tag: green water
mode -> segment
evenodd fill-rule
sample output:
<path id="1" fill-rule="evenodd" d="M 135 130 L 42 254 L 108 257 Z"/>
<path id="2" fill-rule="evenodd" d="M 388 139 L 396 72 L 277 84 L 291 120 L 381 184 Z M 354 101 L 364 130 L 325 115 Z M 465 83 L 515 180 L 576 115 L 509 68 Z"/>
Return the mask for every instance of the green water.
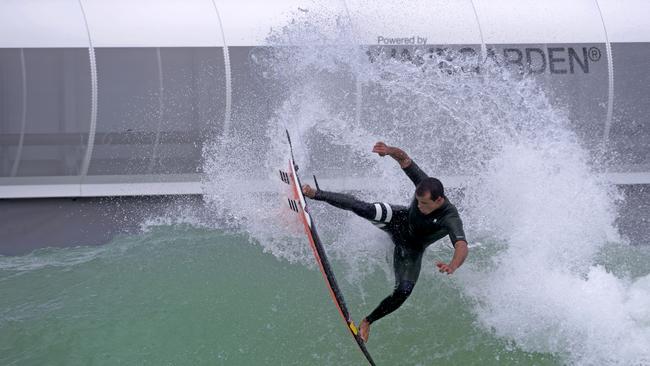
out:
<path id="1" fill-rule="evenodd" d="M 242 235 L 183 226 L 162 226 L 138 235 L 118 238 L 106 246 L 41 250 L 24 257 L 0 257 L 0 365 L 363 365 L 365 361 L 346 329 L 329 297 L 320 273 L 316 269 L 276 259 Z M 423 275 L 410 299 L 398 312 L 374 324 L 368 347 L 378 365 L 554 365 L 560 362 L 550 355 L 523 352 L 476 326 L 470 300 L 463 297 L 453 279 L 427 273 Z M 356 320 L 371 310 L 390 291 L 391 283 L 380 270 L 358 282 L 346 281 L 344 269 L 334 263 L 351 312 Z"/>

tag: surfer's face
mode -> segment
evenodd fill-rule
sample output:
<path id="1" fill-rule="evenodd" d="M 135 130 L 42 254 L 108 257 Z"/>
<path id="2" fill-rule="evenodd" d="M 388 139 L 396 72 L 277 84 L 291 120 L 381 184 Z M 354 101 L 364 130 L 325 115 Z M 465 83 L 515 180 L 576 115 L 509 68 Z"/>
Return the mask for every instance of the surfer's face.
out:
<path id="1" fill-rule="evenodd" d="M 423 196 L 416 196 L 416 200 L 418 201 L 418 209 L 421 213 L 426 215 L 432 212 L 441 207 L 444 203 L 444 198 L 439 196 L 436 200 L 432 200 L 430 192 L 426 192 Z"/>

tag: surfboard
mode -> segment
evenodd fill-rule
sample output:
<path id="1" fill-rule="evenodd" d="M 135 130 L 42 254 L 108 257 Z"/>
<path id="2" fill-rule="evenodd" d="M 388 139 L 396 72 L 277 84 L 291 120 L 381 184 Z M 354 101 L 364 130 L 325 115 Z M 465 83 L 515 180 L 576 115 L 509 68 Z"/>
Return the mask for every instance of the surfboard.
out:
<path id="1" fill-rule="evenodd" d="M 326 283 L 327 287 L 339 313 L 359 348 L 371 366 L 375 366 L 374 362 L 358 332 L 358 330 L 349 313 L 342 293 L 338 285 L 333 271 L 329 263 L 327 256 L 317 232 L 315 223 L 313 218 L 309 212 L 307 204 L 302 192 L 300 179 L 297 173 L 298 167 L 295 163 L 293 149 L 290 136 L 288 130 L 286 133 L 290 148 L 290 156 L 288 160 L 288 171 L 280 170 L 280 176 L 282 181 L 291 186 L 291 192 L 288 198 L 288 204 L 291 210 L 298 214 L 299 218 L 303 225 L 305 233 L 319 268 Z"/>

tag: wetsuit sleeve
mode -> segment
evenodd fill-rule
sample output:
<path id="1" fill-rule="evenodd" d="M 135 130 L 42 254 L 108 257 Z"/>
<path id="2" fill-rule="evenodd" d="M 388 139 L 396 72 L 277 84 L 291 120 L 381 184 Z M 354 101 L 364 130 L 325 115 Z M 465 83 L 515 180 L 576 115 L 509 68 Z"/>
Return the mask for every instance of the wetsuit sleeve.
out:
<path id="1" fill-rule="evenodd" d="M 444 222 L 443 225 L 448 231 L 451 242 L 455 247 L 456 242 L 460 240 L 467 241 L 464 231 L 462 221 L 459 216 L 455 215 L 447 218 Z"/>
<path id="2" fill-rule="evenodd" d="M 428 178 L 428 175 L 422 171 L 416 163 L 412 160 L 411 159 L 411 164 L 407 167 L 402 169 L 405 173 L 411 180 L 416 186 L 420 183 L 423 179 Z"/>

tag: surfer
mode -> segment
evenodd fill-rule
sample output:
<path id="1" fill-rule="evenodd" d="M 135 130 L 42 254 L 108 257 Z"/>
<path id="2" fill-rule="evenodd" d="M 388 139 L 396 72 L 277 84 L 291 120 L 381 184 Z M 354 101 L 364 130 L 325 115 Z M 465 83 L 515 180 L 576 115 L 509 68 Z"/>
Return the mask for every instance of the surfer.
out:
<path id="1" fill-rule="evenodd" d="M 441 273 L 452 274 L 462 265 L 468 254 L 467 244 L 461 219 L 456 208 L 445 196 L 443 184 L 437 179 L 430 177 L 420 169 L 416 163 L 400 148 L 389 146 L 382 142 L 377 142 L 372 151 L 382 157 L 387 155 L 395 159 L 406 174 L 416 186 L 415 195 L 409 207 L 380 202 L 372 203 L 363 202 L 351 195 L 324 191 L 305 184 L 302 189 L 305 196 L 315 200 L 324 201 L 336 207 L 350 211 L 370 221 L 376 226 L 389 234 L 395 246 L 393 263 L 395 275 L 395 286 L 393 292 L 387 297 L 360 323 L 359 332 L 363 341 L 367 342 L 371 324 L 399 308 L 410 295 L 419 276 L 423 253 L 427 246 L 448 235 L 455 249 L 452 259 L 449 263 L 437 262 L 436 265 Z"/>

